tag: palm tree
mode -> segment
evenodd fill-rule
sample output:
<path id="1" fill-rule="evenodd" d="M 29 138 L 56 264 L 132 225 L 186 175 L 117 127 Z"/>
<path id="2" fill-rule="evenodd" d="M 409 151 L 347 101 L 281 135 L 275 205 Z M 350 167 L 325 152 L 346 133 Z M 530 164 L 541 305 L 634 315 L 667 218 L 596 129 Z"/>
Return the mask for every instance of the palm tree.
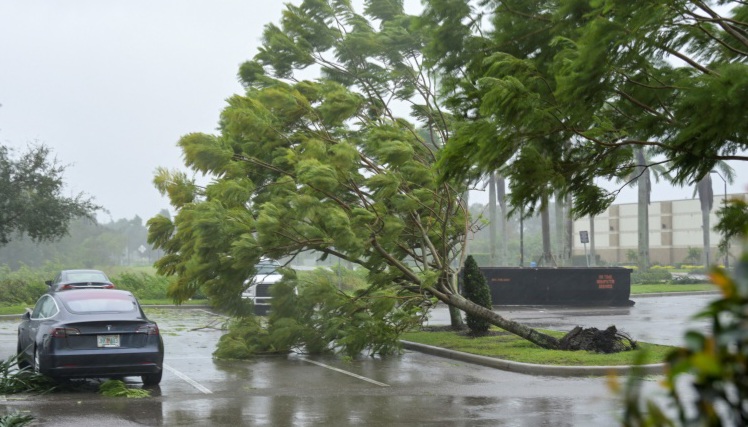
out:
<path id="1" fill-rule="evenodd" d="M 507 255 L 507 242 L 508 238 L 507 233 L 507 208 L 505 186 L 505 180 L 500 173 L 494 172 L 489 175 L 487 183 L 489 190 L 489 235 L 490 241 L 489 245 L 491 266 L 506 265 Z M 500 248 L 497 255 L 497 243 L 500 243 Z M 497 208 L 497 203 L 500 210 L 500 215 Z M 496 231 L 499 226 L 499 232 Z"/>
<path id="2" fill-rule="evenodd" d="M 649 256 L 649 220 L 648 207 L 650 203 L 651 187 L 651 180 L 653 176 L 657 183 L 660 177 L 669 178 L 665 166 L 653 163 L 648 157 L 649 155 L 643 147 L 636 147 L 633 152 L 634 158 L 633 172 L 629 174 L 626 179 L 630 186 L 637 186 L 638 192 L 638 249 L 637 253 L 638 257 L 638 266 L 641 272 L 648 270 L 650 265 Z"/>
<path id="3" fill-rule="evenodd" d="M 702 260 L 705 269 L 708 269 L 711 263 L 710 256 L 711 251 L 710 236 L 711 231 L 710 222 L 710 214 L 713 207 L 713 193 L 711 173 L 707 173 L 697 182 L 694 191 L 694 197 L 698 194 L 701 206 L 702 222 L 703 245 Z M 715 173 L 723 172 L 720 174 L 727 183 L 733 184 L 735 173 L 733 168 L 729 166 L 726 162 L 720 161 L 715 165 L 720 171 L 711 171 Z"/>

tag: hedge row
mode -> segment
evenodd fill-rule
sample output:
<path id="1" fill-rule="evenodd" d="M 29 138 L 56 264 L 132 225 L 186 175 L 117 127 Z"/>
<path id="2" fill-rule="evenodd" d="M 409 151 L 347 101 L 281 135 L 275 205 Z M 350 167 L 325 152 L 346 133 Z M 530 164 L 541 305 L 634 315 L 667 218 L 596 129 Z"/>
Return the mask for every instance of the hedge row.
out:
<path id="1" fill-rule="evenodd" d="M 11 272 L 7 266 L 0 266 L 0 306 L 33 305 L 36 301 L 48 288 L 44 282 L 53 279 L 59 269 L 43 269 L 33 270 L 27 267 Z M 110 278 L 118 289 L 131 291 L 139 299 L 168 299 L 167 292 L 170 283 L 170 279 L 145 273 L 121 273 Z"/>

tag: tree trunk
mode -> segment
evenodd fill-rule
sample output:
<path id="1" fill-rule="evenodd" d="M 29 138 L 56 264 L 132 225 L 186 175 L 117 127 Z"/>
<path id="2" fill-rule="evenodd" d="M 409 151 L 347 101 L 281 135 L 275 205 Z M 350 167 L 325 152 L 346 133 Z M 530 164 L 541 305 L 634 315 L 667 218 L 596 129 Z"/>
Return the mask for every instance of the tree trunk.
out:
<path id="1" fill-rule="evenodd" d="M 448 304 L 448 308 L 450 316 L 450 324 L 453 329 L 459 330 L 464 328 L 465 326 L 461 311 L 456 307 L 449 305 Z"/>
<path id="2" fill-rule="evenodd" d="M 519 262 L 520 267 L 524 267 L 524 214 L 524 210 L 521 210 L 520 215 L 520 264 Z"/>
<path id="3" fill-rule="evenodd" d="M 465 326 L 465 324 L 461 311 L 457 308 L 453 306 L 449 305 L 450 322 L 452 329 L 463 329 Z M 453 274 L 452 277 L 443 277 L 439 280 L 443 282 L 442 288 L 447 288 L 451 294 L 459 294 L 458 274 Z"/>
<path id="4" fill-rule="evenodd" d="M 704 267 L 708 270 L 712 261 L 710 258 L 710 251 L 711 247 L 710 242 L 710 215 L 713 205 L 713 197 L 712 180 L 710 174 L 706 174 L 697 184 L 697 191 L 700 201 L 702 219 L 703 249 L 702 260 Z"/>
<path id="5" fill-rule="evenodd" d="M 571 265 L 572 254 L 573 248 L 573 225 L 572 206 L 573 200 L 571 194 L 569 194 L 566 199 L 565 208 L 565 223 L 564 230 L 565 228 L 564 244 L 565 258 L 570 262 L 566 265 Z"/>
<path id="6" fill-rule="evenodd" d="M 501 175 L 497 175 L 496 180 L 497 197 L 500 208 L 500 233 L 501 239 L 500 243 L 499 260 L 501 266 L 504 266 L 508 265 L 508 251 L 507 244 L 509 239 L 507 222 L 508 220 L 508 216 L 505 186 L 505 180 Z"/>
<path id="7" fill-rule="evenodd" d="M 701 213 L 702 215 L 703 249 L 703 260 L 705 269 L 708 270 L 712 261 L 710 258 L 710 211 L 702 209 Z"/>
<path id="8" fill-rule="evenodd" d="M 590 216 L 590 231 L 589 235 L 590 245 L 590 266 L 596 266 L 595 240 L 595 233 L 594 216 Z"/>
<path id="9" fill-rule="evenodd" d="M 491 173 L 488 180 L 489 192 L 489 233 L 490 267 L 497 267 L 497 228 L 499 220 L 497 212 L 496 178 L 495 173 Z"/>
<path id="10" fill-rule="evenodd" d="M 559 340 L 553 337 L 537 331 L 529 327 L 503 317 L 491 310 L 474 303 L 459 295 L 442 293 L 434 290 L 434 295 L 451 308 L 453 307 L 481 318 L 484 318 L 492 324 L 506 331 L 516 335 L 533 343 L 545 349 L 560 349 Z"/>
<path id="11" fill-rule="evenodd" d="M 651 187 L 649 170 L 646 166 L 643 150 L 641 147 L 636 150 L 637 170 L 639 174 L 637 179 L 638 195 L 638 262 L 640 271 L 645 271 L 649 269 L 649 223 L 648 210 L 650 189 Z"/>
<path id="12" fill-rule="evenodd" d="M 553 258 L 552 255 L 550 233 L 550 221 L 547 196 L 543 204 L 540 214 L 541 214 L 541 226 L 542 238 L 543 252 L 541 260 L 541 265 L 546 266 L 551 266 Z"/>
<path id="13" fill-rule="evenodd" d="M 555 216 L 555 244 L 556 249 L 555 253 L 557 254 L 556 258 L 561 266 L 565 265 L 564 228 L 565 223 L 564 218 L 564 203 L 560 194 L 556 191 L 555 196 L 554 212 Z"/>

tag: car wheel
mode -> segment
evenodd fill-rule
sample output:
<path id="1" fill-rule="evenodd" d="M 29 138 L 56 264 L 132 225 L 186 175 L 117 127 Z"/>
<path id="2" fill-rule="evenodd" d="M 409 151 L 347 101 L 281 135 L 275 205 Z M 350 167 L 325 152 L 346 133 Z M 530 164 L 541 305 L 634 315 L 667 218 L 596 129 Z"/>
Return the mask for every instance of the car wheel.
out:
<path id="1" fill-rule="evenodd" d="M 30 366 L 29 362 L 25 359 L 26 354 L 22 351 L 20 343 L 20 341 L 17 345 L 17 358 L 16 362 L 19 369 L 25 369 L 30 367 Z"/>
<path id="2" fill-rule="evenodd" d="M 141 375 L 141 377 L 142 381 L 145 386 L 153 386 L 157 385 L 161 382 L 162 376 L 162 372 L 158 372 L 160 373 L 149 374 L 145 374 Z"/>

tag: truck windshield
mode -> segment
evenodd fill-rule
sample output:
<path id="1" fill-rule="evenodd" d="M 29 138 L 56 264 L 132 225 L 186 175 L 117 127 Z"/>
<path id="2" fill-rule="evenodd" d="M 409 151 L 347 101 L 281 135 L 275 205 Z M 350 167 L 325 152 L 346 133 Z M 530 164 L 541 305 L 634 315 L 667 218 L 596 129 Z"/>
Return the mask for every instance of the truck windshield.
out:
<path id="1" fill-rule="evenodd" d="M 259 264 L 256 266 L 256 270 L 258 275 L 263 274 L 263 275 L 274 274 L 278 274 L 276 271 L 279 266 L 280 265 L 272 264 Z"/>

